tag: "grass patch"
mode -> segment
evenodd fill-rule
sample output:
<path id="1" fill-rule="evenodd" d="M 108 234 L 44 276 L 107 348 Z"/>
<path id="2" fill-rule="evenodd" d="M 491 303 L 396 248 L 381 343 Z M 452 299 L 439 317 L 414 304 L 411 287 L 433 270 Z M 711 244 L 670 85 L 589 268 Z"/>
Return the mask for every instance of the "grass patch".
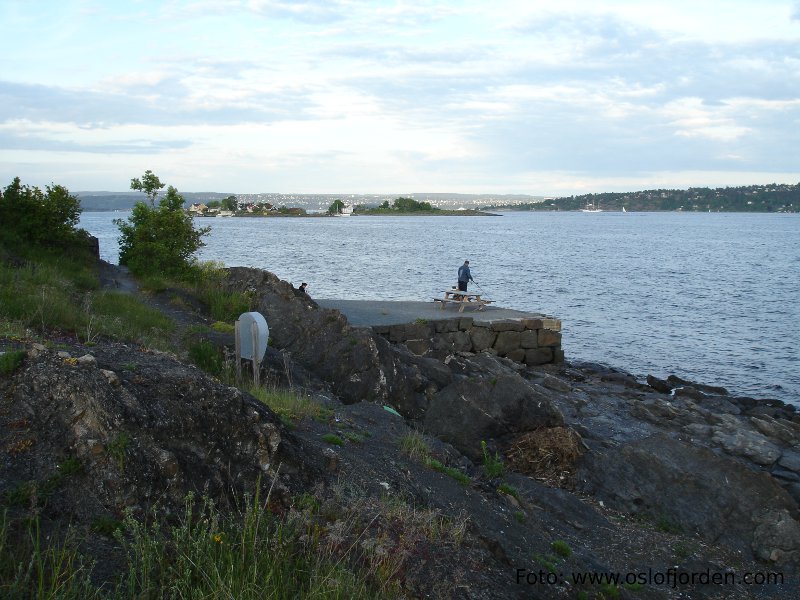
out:
<path id="1" fill-rule="evenodd" d="M 547 556 L 538 554 L 533 557 L 537 563 L 551 573 L 556 574 L 558 573 L 557 565 L 558 561 L 556 557 L 547 555 Z"/>
<path id="2" fill-rule="evenodd" d="M 505 467 L 500 456 L 496 453 L 493 455 L 489 452 L 488 447 L 485 441 L 481 441 L 481 446 L 483 455 L 484 463 L 483 467 L 486 474 L 490 479 L 495 479 L 501 477 L 505 474 Z"/>
<path id="3" fill-rule="evenodd" d="M 212 324 L 211 328 L 215 331 L 222 333 L 235 333 L 235 327 L 233 324 L 221 321 L 217 321 Z"/>
<path id="4" fill-rule="evenodd" d="M 469 485 L 470 481 L 470 477 L 458 469 L 446 466 L 438 460 L 430 458 L 425 462 L 426 466 L 434 470 L 447 475 L 454 479 L 462 485 Z"/>
<path id="5" fill-rule="evenodd" d="M 503 482 L 499 484 L 497 490 L 498 492 L 506 495 L 511 496 L 519 500 L 519 494 L 518 490 L 509 484 Z"/>
<path id="6" fill-rule="evenodd" d="M 11 351 L 0 354 L 0 374 L 4 375 L 8 375 L 12 373 L 21 366 L 26 356 L 26 351 Z"/>
<path id="7" fill-rule="evenodd" d="M 415 460 L 425 462 L 431 458 L 431 451 L 427 443 L 422 435 L 415 431 L 411 431 L 403 436 L 400 440 L 400 449 L 402 453 Z"/>
<path id="8" fill-rule="evenodd" d="M 559 539 L 555 540 L 551 543 L 551 547 L 556 554 L 564 558 L 569 558 L 572 554 L 572 550 L 568 543 Z"/>
<path id="9" fill-rule="evenodd" d="M 248 392 L 280 416 L 287 419 L 298 420 L 308 417 L 322 423 L 329 422 L 334 411 L 323 406 L 311 398 L 290 390 L 268 390 L 262 387 L 251 387 Z"/>
<path id="10" fill-rule="evenodd" d="M 97 316 L 94 326 L 98 334 L 105 335 L 113 338 L 136 342 L 144 346 L 165 350 L 170 349 L 171 345 L 170 337 L 175 330 L 175 323 L 160 312 L 147 306 L 134 296 L 115 292 L 100 292 L 91 298 L 91 307 L 93 314 Z"/>
<path id="11" fill-rule="evenodd" d="M 322 436 L 322 440 L 332 445 L 340 446 L 344 446 L 344 441 L 339 436 L 329 433 Z"/>
<path id="12" fill-rule="evenodd" d="M 189 345 L 188 352 L 189 359 L 202 370 L 216 377 L 222 376 L 224 369 L 224 360 L 222 355 L 216 347 L 210 342 L 206 340 L 200 340 Z"/>
<path id="13" fill-rule="evenodd" d="M 363 443 L 366 437 L 355 432 L 346 431 L 342 434 L 344 438 L 351 442 L 359 444 Z"/>

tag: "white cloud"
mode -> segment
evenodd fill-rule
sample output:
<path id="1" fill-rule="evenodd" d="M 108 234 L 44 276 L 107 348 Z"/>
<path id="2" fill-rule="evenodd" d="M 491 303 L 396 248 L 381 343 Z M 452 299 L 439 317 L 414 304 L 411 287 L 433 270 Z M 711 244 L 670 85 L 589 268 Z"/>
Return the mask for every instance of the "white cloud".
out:
<path id="1" fill-rule="evenodd" d="M 161 3 L 147 0 L 131 5 L 101 4 L 89 12 L 82 3 L 64 2 L 51 14 L 36 14 L 22 5 L 0 7 L 7 35 L 0 43 L 8 67 L 0 80 L 0 145 L 10 168 L 36 169 L 37 159 L 59 173 L 58 161 L 74 166 L 78 156 L 94 156 L 100 172 L 109 173 L 122 157 L 145 162 L 155 157 L 186 183 L 218 177 L 216 188 L 240 191 L 323 189 L 332 184 L 415 187 L 423 183 L 441 190 L 492 189 L 547 194 L 556 192 L 541 186 L 600 185 L 665 177 L 695 181 L 696 172 L 790 173 L 798 168 L 790 161 L 800 137 L 800 28 L 797 3 L 786 0 L 633 1 L 535 0 L 394 2 L 253 0 Z M 91 172 L 82 168 L 80 189 L 90 189 Z"/>

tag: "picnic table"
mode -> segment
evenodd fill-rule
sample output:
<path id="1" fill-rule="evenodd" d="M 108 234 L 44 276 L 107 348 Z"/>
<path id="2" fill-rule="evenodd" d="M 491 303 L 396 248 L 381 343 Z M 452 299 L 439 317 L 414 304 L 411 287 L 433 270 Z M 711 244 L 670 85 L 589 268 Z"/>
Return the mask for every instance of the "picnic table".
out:
<path id="1" fill-rule="evenodd" d="M 441 303 L 440 308 L 444 309 L 449 304 L 459 305 L 458 311 L 462 312 L 466 306 L 474 307 L 478 310 L 482 310 L 494 301 L 481 299 L 481 293 L 468 292 L 455 289 L 443 290 L 443 298 L 434 298 L 434 301 Z"/>

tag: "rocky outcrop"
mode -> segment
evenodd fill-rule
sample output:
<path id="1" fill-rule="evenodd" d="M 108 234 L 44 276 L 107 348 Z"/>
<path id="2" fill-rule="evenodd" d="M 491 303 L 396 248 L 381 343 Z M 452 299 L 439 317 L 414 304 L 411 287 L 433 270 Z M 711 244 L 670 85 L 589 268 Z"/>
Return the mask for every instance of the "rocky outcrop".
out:
<path id="1" fill-rule="evenodd" d="M 628 513 L 646 515 L 670 528 L 697 533 L 706 539 L 748 552 L 754 550 L 761 556 L 771 556 L 783 563 L 796 560 L 800 555 L 800 539 L 794 535 L 797 528 L 797 504 L 769 475 L 744 468 L 736 461 L 661 434 L 623 445 L 605 448 L 600 445 L 592 445 L 592 450 L 586 454 L 577 474 L 578 489 L 591 494 Z"/>
<path id="2" fill-rule="evenodd" d="M 344 316 L 337 310 L 320 309 L 308 295 L 298 295 L 291 285 L 268 272 L 250 268 L 236 267 L 229 269 L 228 285 L 234 289 L 246 291 L 254 296 L 254 309 L 264 315 L 269 325 L 272 346 L 289 352 L 294 359 L 332 385 L 335 393 L 345 402 L 374 401 L 386 402 L 395 384 L 394 379 L 397 369 L 388 342 L 371 334 L 368 330 L 351 327 Z"/>
<path id="3" fill-rule="evenodd" d="M 80 474 L 73 487 L 59 490 L 58 500 L 79 520 L 105 512 L 116 514 L 125 506 L 142 512 L 156 502 L 169 512 L 180 506 L 188 492 L 207 495 L 221 505 L 244 492 L 252 492 L 256 480 L 269 487 L 281 461 L 297 472 L 315 468 L 313 458 L 303 466 L 293 460 L 296 452 L 291 442 L 285 444 L 279 419 L 269 409 L 253 398 L 163 354 L 139 352 L 121 345 L 95 347 L 92 354 L 74 355 L 34 345 L 19 372 L 3 384 L 5 421 L 12 425 L 3 429 L 2 446 L 7 449 L 0 488 L 6 488 L 10 480 L 59 480 L 59 466 L 70 460 Z M 279 484 L 274 490 L 276 500 L 284 486 Z"/>
<path id="4" fill-rule="evenodd" d="M 475 461 L 482 456 L 481 441 L 491 440 L 506 441 L 513 435 L 543 427 L 551 427 L 563 424 L 563 417 L 548 398 L 515 373 L 496 376 L 491 379 L 461 379 L 441 391 L 432 398 L 423 421 L 425 430 L 450 443 Z"/>

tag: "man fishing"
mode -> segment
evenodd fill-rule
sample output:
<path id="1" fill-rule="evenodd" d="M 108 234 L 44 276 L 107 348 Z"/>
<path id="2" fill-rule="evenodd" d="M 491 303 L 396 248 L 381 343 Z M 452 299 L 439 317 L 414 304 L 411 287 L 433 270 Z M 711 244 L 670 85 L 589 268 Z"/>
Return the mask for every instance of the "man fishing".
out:
<path id="1" fill-rule="evenodd" d="M 469 260 L 465 260 L 464 264 L 458 269 L 458 287 L 459 291 L 467 292 L 467 287 L 468 281 L 474 281 L 470 273 Z"/>

